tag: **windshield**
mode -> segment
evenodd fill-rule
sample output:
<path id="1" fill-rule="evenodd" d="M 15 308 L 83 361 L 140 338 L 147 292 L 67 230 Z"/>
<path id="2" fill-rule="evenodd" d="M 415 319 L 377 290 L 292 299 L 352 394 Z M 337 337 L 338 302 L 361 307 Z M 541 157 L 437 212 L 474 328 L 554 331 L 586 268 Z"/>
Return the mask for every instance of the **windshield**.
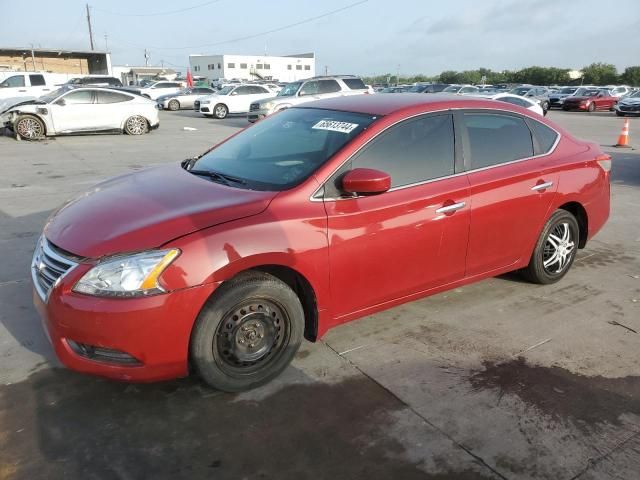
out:
<path id="1" fill-rule="evenodd" d="M 63 86 L 54 91 L 42 96 L 38 97 L 37 101 L 44 103 L 50 103 L 57 99 L 58 97 L 72 89 L 69 85 Z"/>
<path id="2" fill-rule="evenodd" d="M 298 108 L 291 108 L 269 117 L 236 135 L 204 155 L 194 163 L 192 170 L 211 171 L 236 178 L 246 183 L 246 189 L 280 191 L 293 187 L 306 179 L 335 153 L 370 125 L 378 117 L 365 114 L 318 109 Z"/>
<path id="3" fill-rule="evenodd" d="M 522 96 L 526 95 L 531 89 L 530 87 L 518 87 L 509 91 L 509 93 L 517 95 Z"/>
<path id="4" fill-rule="evenodd" d="M 587 90 L 583 92 L 582 91 L 582 96 L 584 96 L 589 97 L 599 95 L 597 94 L 601 92 L 598 90 Z"/>
<path id="5" fill-rule="evenodd" d="M 421 93 L 428 88 L 427 87 L 426 85 L 415 85 L 408 90 L 406 91 L 413 93 Z"/>
<path id="6" fill-rule="evenodd" d="M 216 92 L 214 93 L 217 95 L 227 95 L 236 87 L 234 86 L 226 86 Z"/>
<path id="7" fill-rule="evenodd" d="M 293 82 L 295 83 L 290 83 L 284 86 L 280 91 L 277 96 L 281 97 L 284 96 L 293 96 L 295 95 L 302 84 L 302 82 Z"/>
<path id="8" fill-rule="evenodd" d="M 558 92 L 561 94 L 571 94 L 575 93 L 578 89 L 576 88 L 563 88 Z"/>
<path id="9" fill-rule="evenodd" d="M 458 92 L 461 88 L 462 87 L 456 86 L 449 86 L 442 91 L 445 92 Z"/>
<path id="10" fill-rule="evenodd" d="M 638 91 L 631 93 L 633 94 L 628 95 L 628 98 L 631 97 L 635 98 L 640 97 L 640 90 Z"/>

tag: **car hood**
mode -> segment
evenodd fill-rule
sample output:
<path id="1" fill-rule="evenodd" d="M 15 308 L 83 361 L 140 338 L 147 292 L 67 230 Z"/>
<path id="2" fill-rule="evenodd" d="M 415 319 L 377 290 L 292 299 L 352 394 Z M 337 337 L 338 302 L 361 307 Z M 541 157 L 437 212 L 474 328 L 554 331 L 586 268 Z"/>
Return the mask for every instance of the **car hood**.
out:
<path id="1" fill-rule="evenodd" d="M 15 107 L 25 105 L 31 105 L 38 104 L 37 97 L 12 97 L 10 98 L 0 100 L 0 114 L 4 113 Z"/>
<path id="2" fill-rule="evenodd" d="M 97 185 L 92 189 L 76 197 L 57 211 L 49 220 L 44 230 L 47 239 L 62 249 L 82 257 L 95 258 L 115 254 L 156 248 L 174 239 L 199 230 L 226 222 L 254 215 L 264 211 L 277 192 L 254 191 L 228 187 L 188 173 L 177 164 L 162 166 L 120 176 Z"/>
<path id="3" fill-rule="evenodd" d="M 623 105 L 640 105 L 640 97 L 632 97 L 634 98 L 621 99 L 619 103 Z"/>
<path id="4" fill-rule="evenodd" d="M 577 102 L 590 100 L 595 98 L 597 97 L 583 96 L 572 96 L 565 98 L 565 102 L 569 101 L 572 102 Z"/>

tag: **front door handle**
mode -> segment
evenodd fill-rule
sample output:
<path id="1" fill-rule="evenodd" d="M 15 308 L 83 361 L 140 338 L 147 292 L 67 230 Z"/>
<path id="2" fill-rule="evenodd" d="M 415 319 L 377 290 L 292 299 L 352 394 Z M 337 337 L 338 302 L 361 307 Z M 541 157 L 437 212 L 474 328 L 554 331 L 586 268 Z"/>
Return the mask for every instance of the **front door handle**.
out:
<path id="1" fill-rule="evenodd" d="M 444 206 L 436 210 L 436 213 L 440 214 L 445 213 L 450 213 L 458 210 L 464 207 L 467 204 L 464 202 L 458 202 L 460 203 L 455 203 L 450 205 Z"/>
<path id="2" fill-rule="evenodd" d="M 549 181 L 550 182 L 546 182 L 539 184 L 538 184 L 532 187 L 531 190 L 536 191 L 544 190 L 550 188 L 553 184 L 553 182 Z"/>

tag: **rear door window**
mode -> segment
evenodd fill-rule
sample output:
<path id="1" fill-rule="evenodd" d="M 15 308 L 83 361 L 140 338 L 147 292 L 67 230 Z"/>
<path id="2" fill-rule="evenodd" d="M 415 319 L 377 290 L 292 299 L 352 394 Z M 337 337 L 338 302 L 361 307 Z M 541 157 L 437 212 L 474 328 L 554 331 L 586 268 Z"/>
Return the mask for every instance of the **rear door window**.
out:
<path id="1" fill-rule="evenodd" d="M 132 97 L 127 95 L 115 92 L 107 91 L 97 91 L 97 103 L 102 104 L 107 104 L 124 102 L 132 100 Z"/>
<path id="2" fill-rule="evenodd" d="M 361 79 L 357 78 L 345 78 L 347 79 L 342 79 L 345 84 L 352 90 L 367 90 L 367 87 Z"/>
<path id="3" fill-rule="evenodd" d="M 540 122 L 533 120 L 529 120 L 529 124 L 538 142 L 541 152 L 540 150 L 539 154 L 544 154 L 549 152 L 554 146 L 559 135 L 556 131 L 545 125 Z"/>
<path id="4" fill-rule="evenodd" d="M 318 80 L 319 88 L 318 93 L 323 94 L 333 93 L 338 92 L 342 89 L 336 80 Z"/>
<path id="5" fill-rule="evenodd" d="M 30 76 L 29 74 L 31 86 L 44 86 L 46 83 L 43 75 L 35 74 L 31 74 Z"/>
<path id="6" fill-rule="evenodd" d="M 469 152 L 467 154 L 470 160 L 470 169 L 477 169 L 505 163 L 534 156 L 532 135 L 525 121 L 520 117 L 502 114 L 466 113 L 461 116 L 468 135 Z"/>

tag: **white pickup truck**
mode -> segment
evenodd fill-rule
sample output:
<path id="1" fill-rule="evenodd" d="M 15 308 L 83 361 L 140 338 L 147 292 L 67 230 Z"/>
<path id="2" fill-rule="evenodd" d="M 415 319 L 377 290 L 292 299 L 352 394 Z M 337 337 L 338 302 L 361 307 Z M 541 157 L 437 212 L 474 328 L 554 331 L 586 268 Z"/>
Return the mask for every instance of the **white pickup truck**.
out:
<path id="1" fill-rule="evenodd" d="M 66 81 L 66 75 L 61 75 L 33 72 L 16 72 L 6 76 L 0 83 L 0 99 L 5 99 L 15 97 L 28 97 L 35 98 L 55 90 L 58 86 Z"/>

